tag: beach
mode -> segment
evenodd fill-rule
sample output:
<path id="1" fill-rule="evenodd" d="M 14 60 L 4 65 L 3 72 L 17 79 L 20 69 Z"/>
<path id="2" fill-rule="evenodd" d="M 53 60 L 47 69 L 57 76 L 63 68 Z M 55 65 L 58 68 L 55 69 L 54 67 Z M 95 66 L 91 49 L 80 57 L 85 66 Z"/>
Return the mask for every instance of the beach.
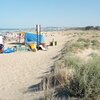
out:
<path id="1" fill-rule="evenodd" d="M 8 54 L 0 54 L 0 60 L 1 58 L 0 67 L 0 100 L 34 100 L 34 93 L 30 92 L 24 92 L 31 86 L 35 84 L 37 84 L 41 81 L 41 77 L 45 75 L 45 72 L 49 71 L 51 66 L 53 65 L 55 61 L 54 57 L 59 54 L 61 49 L 62 49 L 64 45 L 67 40 L 65 39 L 70 39 L 65 35 L 61 33 L 63 32 L 48 32 L 46 37 L 46 41 L 48 45 L 49 43 L 52 39 L 53 38 L 58 42 L 57 46 L 49 46 L 47 51 L 44 51 L 40 50 L 36 52 L 26 51 L 28 52 L 22 51 L 24 52 L 16 52 Z M 7 43 L 6 46 L 8 45 Z"/>

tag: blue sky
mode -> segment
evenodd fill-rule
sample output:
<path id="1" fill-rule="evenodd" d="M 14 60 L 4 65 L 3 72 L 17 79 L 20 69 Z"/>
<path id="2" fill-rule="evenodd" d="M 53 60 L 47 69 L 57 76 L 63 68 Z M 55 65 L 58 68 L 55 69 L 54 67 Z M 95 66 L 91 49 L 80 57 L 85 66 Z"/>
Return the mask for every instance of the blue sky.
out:
<path id="1" fill-rule="evenodd" d="M 100 26 L 100 0 L 0 0 L 0 28 L 30 28 L 35 26 L 35 24 L 40 24 L 43 26 L 60 26 L 75 27 L 80 26 L 95 25 Z"/>

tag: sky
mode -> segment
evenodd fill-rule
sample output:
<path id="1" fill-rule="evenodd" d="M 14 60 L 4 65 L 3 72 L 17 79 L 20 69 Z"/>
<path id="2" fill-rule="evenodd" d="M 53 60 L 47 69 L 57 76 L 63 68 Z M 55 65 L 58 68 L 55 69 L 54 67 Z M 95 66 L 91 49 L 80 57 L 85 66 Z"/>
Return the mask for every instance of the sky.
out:
<path id="1" fill-rule="evenodd" d="M 30 28 L 35 27 L 36 24 L 40 24 L 45 27 L 53 26 L 57 27 L 61 27 L 65 26 L 66 27 L 80 27 L 92 25 L 95 26 L 100 26 L 100 0 L 0 0 L 0 28 Z"/>

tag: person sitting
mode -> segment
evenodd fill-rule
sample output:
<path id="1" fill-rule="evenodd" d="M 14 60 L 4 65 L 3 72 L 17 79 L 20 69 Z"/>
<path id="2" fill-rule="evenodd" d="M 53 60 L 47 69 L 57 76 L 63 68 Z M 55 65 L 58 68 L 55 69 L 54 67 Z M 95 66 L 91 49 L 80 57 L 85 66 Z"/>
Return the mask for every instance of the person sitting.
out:
<path id="1" fill-rule="evenodd" d="M 4 47 L 4 45 L 2 44 L 0 44 L 0 53 L 3 53 Z"/>

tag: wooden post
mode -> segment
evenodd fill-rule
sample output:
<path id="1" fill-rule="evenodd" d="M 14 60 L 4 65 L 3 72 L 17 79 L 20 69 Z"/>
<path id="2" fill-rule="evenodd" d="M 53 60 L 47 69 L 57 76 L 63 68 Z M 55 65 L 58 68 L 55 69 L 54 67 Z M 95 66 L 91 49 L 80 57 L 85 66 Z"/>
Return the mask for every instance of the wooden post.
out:
<path id="1" fill-rule="evenodd" d="M 36 25 L 36 29 L 37 37 L 37 47 L 39 50 L 39 35 L 41 32 L 41 25 Z"/>

